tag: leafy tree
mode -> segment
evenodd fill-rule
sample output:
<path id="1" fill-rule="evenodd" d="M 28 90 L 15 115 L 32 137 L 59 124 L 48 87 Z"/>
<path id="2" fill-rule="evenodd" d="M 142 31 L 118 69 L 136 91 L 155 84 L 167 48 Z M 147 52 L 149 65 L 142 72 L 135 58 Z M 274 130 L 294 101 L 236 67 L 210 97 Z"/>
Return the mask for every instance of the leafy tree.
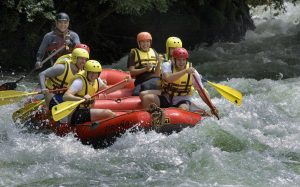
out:
<path id="1" fill-rule="evenodd" d="M 186 32 L 186 28 L 177 25 L 178 22 L 191 23 L 187 27 L 193 26 L 194 32 L 189 31 L 189 37 L 198 38 L 195 40 L 185 40 L 185 43 L 202 41 L 211 38 L 211 43 L 218 39 L 228 39 L 230 35 L 236 36 L 243 33 L 251 19 L 250 16 L 248 22 L 239 23 L 236 19 L 237 15 L 240 17 L 247 14 L 248 9 L 244 7 L 239 7 L 241 0 L 141 0 L 53 0 L 1 0 L 0 13 L 0 55 L 3 57 L 0 62 L 0 66 L 27 67 L 32 67 L 37 49 L 45 33 L 50 31 L 56 12 L 67 12 L 71 18 L 71 23 L 70 28 L 78 33 L 81 37 L 81 41 L 93 47 L 93 53 L 97 59 L 103 59 L 108 62 L 118 59 L 125 48 L 136 44 L 134 33 L 144 29 L 148 29 L 157 37 L 159 35 L 162 41 L 168 34 L 174 33 L 184 36 Z M 242 0 L 252 6 L 256 6 L 265 4 L 267 8 L 270 6 L 285 11 L 284 0 Z M 171 25 L 166 27 L 158 33 L 155 27 L 154 20 L 158 27 L 160 23 L 170 23 Z M 180 15 L 178 20 L 170 20 L 169 15 L 174 16 Z M 123 26 L 119 20 L 126 22 L 128 24 Z M 228 33 L 223 36 L 220 37 L 220 33 Z M 238 27 L 231 22 L 240 24 Z M 153 15 L 160 14 L 154 19 Z M 290 0 L 295 3 L 297 0 Z M 189 19 L 185 22 L 186 16 Z"/>
<path id="2" fill-rule="evenodd" d="M 55 15 L 53 0 L 22 0 L 18 1 L 14 0 L 2 0 L 2 6 L 0 6 L 0 11 L 2 15 L 1 17 L 0 15 L 0 31 L 16 31 L 17 27 L 21 24 L 22 24 L 22 20 L 25 18 L 27 22 L 32 22 L 34 21 L 36 17 L 41 17 L 47 19 L 54 19 L 54 13 Z"/>

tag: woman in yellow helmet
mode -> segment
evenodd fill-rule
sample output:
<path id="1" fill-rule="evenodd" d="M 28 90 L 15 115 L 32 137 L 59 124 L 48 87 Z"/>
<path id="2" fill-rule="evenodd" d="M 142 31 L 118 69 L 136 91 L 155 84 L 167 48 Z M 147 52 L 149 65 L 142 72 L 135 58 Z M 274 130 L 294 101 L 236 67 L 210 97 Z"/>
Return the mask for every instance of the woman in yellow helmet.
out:
<path id="1" fill-rule="evenodd" d="M 68 89 L 63 96 L 63 101 L 78 101 L 86 98 L 86 102 L 79 106 L 71 115 L 69 120 L 71 124 L 79 124 L 90 121 L 95 121 L 107 118 L 114 117 L 115 113 L 108 109 L 95 109 L 91 108 L 92 102 L 91 97 L 97 92 L 103 89 L 107 88 L 107 86 L 100 77 L 100 73 L 102 72 L 102 66 L 98 61 L 94 60 L 90 60 L 85 63 L 84 70 L 78 73 Z M 118 90 L 121 86 L 110 89 L 108 93 Z"/>
<path id="2" fill-rule="evenodd" d="M 62 102 L 62 98 L 63 92 L 57 94 L 49 93 L 48 90 L 64 88 L 68 88 L 71 82 L 79 71 L 83 69 L 84 65 L 89 58 L 89 54 L 87 50 L 79 48 L 75 48 L 72 52 L 71 58 L 66 58 L 63 60 L 58 61 L 60 62 L 55 63 L 55 65 L 45 70 L 39 74 L 39 79 L 42 92 L 45 94 L 46 105 L 49 106 L 50 111 L 53 106 Z"/>
<path id="3" fill-rule="evenodd" d="M 160 70 L 160 62 L 159 57 L 156 51 L 151 47 L 152 41 L 152 37 L 150 33 L 146 32 L 140 32 L 137 36 L 137 40 L 138 48 L 131 49 L 129 57 L 127 66 L 130 72 L 131 76 L 135 78 L 135 88 L 132 95 L 138 96 L 141 91 L 148 90 L 159 90 Z"/>
<path id="4" fill-rule="evenodd" d="M 143 97 L 142 101 L 143 107 L 148 109 L 150 108 L 150 104 L 154 103 L 158 106 L 163 108 L 172 107 L 178 107 L 185 110 L 189 110 L 191 102 L 192 86 L 194 86 L 196 90 L 200 90 L 197 83 L 198 82 L 200 87 L 204 90 L 203 86 L 201 82 L 201 76 L 191 65 L 187 60 L 189 55 L 186 49 L 182 48 L 177 48 L 173 50 L 174 64 L 165 62 L 162 66 L 162 94 L 158 96 L 159 95 L 153 94 L 148 94 Z M 212 103 L 208 94 L 205 92 L 198 91 L 199 95 L 206 104 L 211 107 L 211 112 L 216 115 L 219 113 L 216 108 Z"/>
<path id="5" fill-rule="evenodd" d="M 165 63 L 167 61 L 172 61 L 172 53 L 175 48 L 180 48 L 182 47 L 182 43 L 181 39 L 177 37 L 172 36 L 170 37 L 166 40 L 166 54 L 164 55 L 164 59 Z"/>

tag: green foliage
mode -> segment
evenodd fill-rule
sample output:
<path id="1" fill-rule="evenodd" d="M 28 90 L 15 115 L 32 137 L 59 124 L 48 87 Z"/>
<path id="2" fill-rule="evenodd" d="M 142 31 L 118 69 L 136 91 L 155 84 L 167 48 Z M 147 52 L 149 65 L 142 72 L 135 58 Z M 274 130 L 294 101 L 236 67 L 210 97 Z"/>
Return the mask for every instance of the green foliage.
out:
<path id="1" fill-rule="evenodd" d="M 244 30 L 240 31 L 241 25 L 245 28 L 252 23 L 239 21 L 241 17 L 247 17 L 247 9 L 242 8 L 246 0 L 164 0 L 65 0 L 1 0 L 0 13 L 0 41 L 4 41 L 0 48 L 0 54 L 3 58 L 0 63 L 6 66 L 17 67 L 33 67 L 37 50 L 45 33 L 49 32 L 53 26 L 55 14 L 62 11 L 68 13 L 71 19 L 70 25 L 70 29 L 78 33 L 80 37 L 81 42 L 88 44 L 92 49 L 92 54 L 93 58 L 98 59 L 106 63 L 110 63 L 119 58 L 131 48 L 136 45 L 135 35 L 142 30 L 148 30 L 155 38 L 155 42 L 152 46 L 156 48 L 161 46 L 160 42 L 165 40 L 168 36 L 175 35 L 183 38 L 187 46 L 192 46 L 204 41 L 209 43 L 219 40 L 242 35 Z"/>
<path id="2" fill-rule="evenodd" d="M 23 0 L 19 1 L 9 0 L 3 0 L 2 2 L 4 6 L 0 6 L 0 11 L 1 13 L 6 16 L 1 16 L 0 19 L 0 23 L 1 27 L 0 31 L 15 31 L 20 24 L 21 24 L 20 21 L 24 16 L 27 22 L 32 22 L 38 17 L 42 17 L 48 19 L 54 19 L 54 15 L 55 13 L 53 0 Z"/>
<path id="3" fill-rule="evenodd" d="M 20 0 L 16 8 L 17 9 L 19 13 L 25 13 L 28 22 L 33 22 L 36 15 L 42 15 L 46 18 L 49 19 L 53 19 L 55 11 L 52 9 L 54 9 L 54 5 L 53 0 L 22 0 L 21 2 Z"/>
<path id="4" fill-rule="evenodd" d="M 147 11 L 154 9 L 158 10 L 160 12 L 166 12 L 171 4 L 177 0 L 142 0 L 144 1 L 138 0 L 100 0 L 99 3 L 102 4 L 109 4 L 109 6 L 113 8 L 117 13 L 122 14 L 137 15 L 141 15 L 145 13 Z"/>

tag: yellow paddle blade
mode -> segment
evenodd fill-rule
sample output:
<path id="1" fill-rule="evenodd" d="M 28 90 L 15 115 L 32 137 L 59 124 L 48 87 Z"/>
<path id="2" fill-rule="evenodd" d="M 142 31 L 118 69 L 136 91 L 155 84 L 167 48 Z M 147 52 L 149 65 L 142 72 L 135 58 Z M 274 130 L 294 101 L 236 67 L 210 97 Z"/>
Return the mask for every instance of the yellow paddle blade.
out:
<path id="1" fill-rule="evenodd" d="M 63 118 L 67 116 L 73 112 L 77 107 L 77 106 L 85 101 L 85 99 L 83 99 L 79 101 L 66 101 L 57 105 L 53 106 L 51 110 L 53 118 L 56 121 L 58 121 Z"/>
<path id="2" fill-rule="evenodd" d="M 242 94 L 238 91 L 232 88 L 227 86 L 214 83 L 213 83 L 209 81 L 207 81 L 210 85 L 214 87 L 222 96 L 231 102 L 237 104 L 239 107 L 242 103 Z"/>
<path id="3" fill-rule="evenodd" d="M 19 119 L 21 123 L 25 122 L 31 115 L 33 112 L 37 110 L 39 106 L 43 104 L 45 100 L 40 100 L 42 101 L 30 103 L 26 105 L 22 108 L 21 108 L 13 113 L 12 118 L 15 123 L 18 119 Z"/>
<path id="4" fill-rule="evenodd" d="M 32 95 L 35 95 L 39 93 L 40 92 L 31 92 L 31 93 L 19 91 L 11 90 L 7 90 L 5 91 L 0 91 L 0 106 L 2 105 L 11 104 L 19 101 L 24 97 Z"/>

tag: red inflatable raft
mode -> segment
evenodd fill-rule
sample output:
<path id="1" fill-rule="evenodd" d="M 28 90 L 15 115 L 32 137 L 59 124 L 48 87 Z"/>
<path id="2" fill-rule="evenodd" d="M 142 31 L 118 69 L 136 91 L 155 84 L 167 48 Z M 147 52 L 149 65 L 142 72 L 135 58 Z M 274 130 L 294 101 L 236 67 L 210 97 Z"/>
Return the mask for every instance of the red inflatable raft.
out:
<path id="1" fill-rule="evenodd" d="M 154 111 L 135 110 L 131 111 L 116 112 L 117 116 L 113 118 L 92 122 L 87 122 L 83 124 L 76 125 L 72 125 L 65 123 L 56 122 L 52 120 L 49 114 L 49 111 L 41 109 L 34 113 L 30 120 L 26 122 L 24 126 L 28 129 L 40 132 L 53 132 L 59 136 L 63 136 L 69 133 L 74 133 L 75 136 L 85 144 L 91 144 L 95 147 L 100 147 L 107 146 L 114 142 L 116 137 L 118 137 L 127 131 L 132 132 L 143 130 L 146 132 L 150 130 L 154 130 L 160 133 L 169 134 L 173 132 L 178 132 L 187 127 L 192 127 L 198 124 L 203 117 L 198 113 L 187 111 L 176 108 L 166 108 L 162 109 L 164 118 Z"/>
<path id="2" fill-rule="evenodd" d="M 53 121 L 50 115 L 50 112 L 43 107 L 39 107 L 39 109 L 32 114 L 26 124 L 27 127 L 33 127 L 33 129 L 45 130 L 46 129 L 56 133 L 58 136 L 63 136 L 69 133 L 74 133 L 76 137 L 86 144 L 91 144 L 95 146 L 104 146 L 109 145 L 114 142 L 115 138 L 128 131 L 145 130 L 143 131 L 155 130 L 158 132 L 169 134 L 173 132 L 180 132 L 183 128 L 194 126 L 200 122 L 202 118 L 201 114 L 183 110 L 176 108 L 169 108 L 163 109 L 157 108 L 152 111 L 148 111 L 142 110 L 140 98 L 136 96 L 130 96 L 134 86 L 133 81 L 124 88 L 116 92 L 106 95 L 100 95 L 95 101 L 93 108 L 101 108 L 110 109 L 116 112 L 117 116 L 110 119 L 105 119 L 101 121 L 89 122 L 77 125 L 72 125 Z M 104 69 L 101 74 L 101 78 L 106 80 L 108 85 L 114 84 L 123 80 L 129 74 L 123 71 L 108 69 Z"/>

